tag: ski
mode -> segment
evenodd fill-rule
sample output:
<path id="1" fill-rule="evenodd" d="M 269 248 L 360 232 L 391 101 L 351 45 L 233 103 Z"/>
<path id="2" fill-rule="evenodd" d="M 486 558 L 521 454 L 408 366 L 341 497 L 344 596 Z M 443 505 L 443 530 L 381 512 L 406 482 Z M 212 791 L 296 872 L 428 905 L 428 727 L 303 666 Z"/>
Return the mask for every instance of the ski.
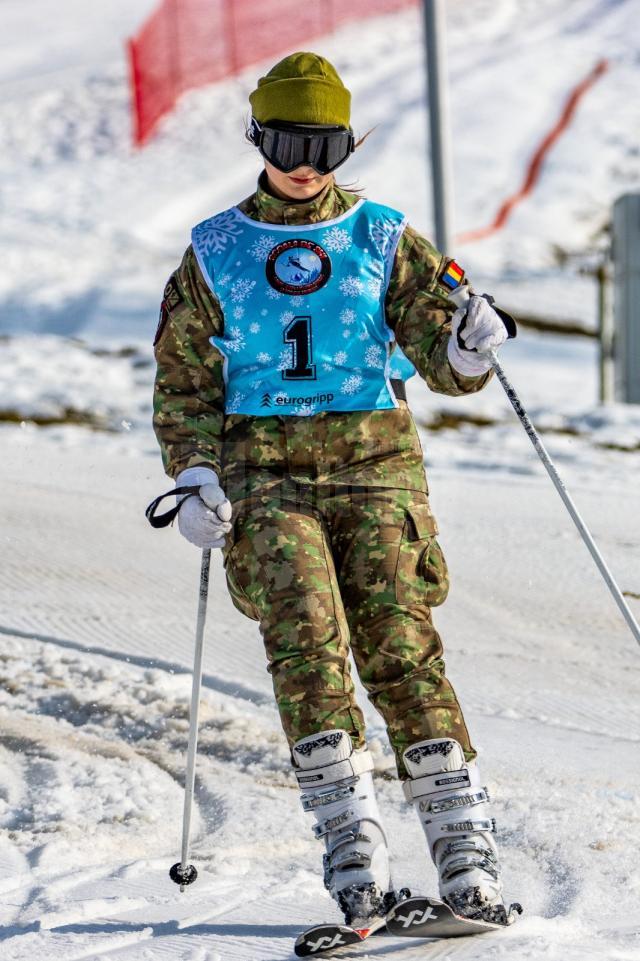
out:
<path id="1" fill-rule="evenodd" d="M 420 896 L 409 897 L 398 901 L 385 917 L 378 918 L 365 930 L 335 923 L 317 925 L 301 933 L 295 943 L 295 954 L 299 957 L 325 956 L 345 947 L 360 944 L 373 935 L 387 933 L 395 936 L 408 937 L 442 939 L 467 936 L 495 931 L 510 926 L 523 911 L 518 903 L 511 904 L 508 912 L 504 911 L 504 920 L 489 921 L 481 919 L 473 919 L 458 915 L 445 903 L 435 898 Z"/>
<path id="2" fill-rule="evenodd" d="M 294 950 L 297 957 L 309 957 L 327 955 L 341 948 L 362 943 L 374 934 L 386 932 L 386 917 L 381 917 L 372 922 L 371 926 L 365 929 L 356 929 L 349 926 L 335 923 L 318 925 L 308 929 L 300 934 L 295 943 Z"/>
<path id="3" fill-rule="evenodd" d="M 455 914 L 447 904 L 435 898 L 415 896 L 400 902 L 391 909 L 386 919 L 386 928 L 389 933 L 397 936 L 442 939 L 480 934 L 501 929 L 511 925 L 522 911 L 520 904 L 512 904 L 505 914 L 503 921 L 487 921 L 480 919 L 472 919 Z"/>

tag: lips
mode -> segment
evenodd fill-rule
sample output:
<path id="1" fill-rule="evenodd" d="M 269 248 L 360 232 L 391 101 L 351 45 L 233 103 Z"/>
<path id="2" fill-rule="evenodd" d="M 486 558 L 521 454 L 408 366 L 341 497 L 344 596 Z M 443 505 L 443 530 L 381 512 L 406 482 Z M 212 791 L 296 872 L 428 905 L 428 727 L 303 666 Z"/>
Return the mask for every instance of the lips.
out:
<path id="1" fill-rule="evenodd" d="M 314 178 L 313 177 L 305 178 L 289 177 L 293 182 L 300 185 L 304 185 L 313 182 Z"/>

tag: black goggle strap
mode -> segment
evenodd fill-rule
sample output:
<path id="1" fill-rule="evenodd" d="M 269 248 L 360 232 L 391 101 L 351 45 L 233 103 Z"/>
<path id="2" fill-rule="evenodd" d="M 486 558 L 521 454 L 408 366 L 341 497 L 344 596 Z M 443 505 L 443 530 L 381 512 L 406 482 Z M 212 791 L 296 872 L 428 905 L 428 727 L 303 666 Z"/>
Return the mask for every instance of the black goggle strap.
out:
<path id="1" fill-rule="evenodd" d="M 192 485 L 177 487 L 170 491 L 155 498 L 147 507 L 144 514 L 153 528 L 163 528 L 169 526 L 173 521 L 177 515 L 184 501 L 189 497 L 199 495 L 200 485 Z M 157 516 L 156 511 L 161 501 L 167 497 L 176 496 L 182 496 L 178 504 L 163 514 Z"/>
<path id="2" fill-rule="evenodd" d="M 251 117 L 249 132 L 249 138 L 256 147 L 260 146 L 262 132 L 263 128 L 255 118 Z"/>

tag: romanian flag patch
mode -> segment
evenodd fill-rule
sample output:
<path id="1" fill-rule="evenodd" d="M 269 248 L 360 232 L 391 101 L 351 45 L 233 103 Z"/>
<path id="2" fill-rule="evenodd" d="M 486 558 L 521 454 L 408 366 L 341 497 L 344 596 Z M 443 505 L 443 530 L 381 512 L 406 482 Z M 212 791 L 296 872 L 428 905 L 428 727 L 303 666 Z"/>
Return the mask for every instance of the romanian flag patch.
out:
<path id="1" fill-rule="evenodd" d="M 441 283 L 450 290 L 456 289 L 461 283 L 464 277 L 464 270 L 454 261 L 450 261 L 445 272 L 444 273 L 441 278 Z"/>

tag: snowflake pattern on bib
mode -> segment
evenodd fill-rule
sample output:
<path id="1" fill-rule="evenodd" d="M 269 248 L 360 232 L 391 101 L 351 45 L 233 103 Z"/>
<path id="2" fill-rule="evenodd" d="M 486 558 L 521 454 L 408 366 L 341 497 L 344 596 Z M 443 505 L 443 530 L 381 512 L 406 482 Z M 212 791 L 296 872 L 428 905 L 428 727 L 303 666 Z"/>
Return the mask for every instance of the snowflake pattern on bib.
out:
<path id="1" fill-rule="evenodd" d="M 224 251 L 228 243 L 236 244 L 243 231 L 234 209 L 220 213 L 194 228 L 194 238 L 204 251 L 208 254 L 215 254 Z"/>
<path id="2" fill-rule="evenodd" d="M 227 344 L 228 349 L 236 353 L 240 352 L 245 346 L 246 340 L 239 326 L 232 326 L 229 332 L 229 336 Z"/>
<path id="3" fill-rule="evenodd" d="M 336 252 L 341 253 L 347 251 L 352 246 L 352 241 L 348 231 L 335 225 L 323 235 L 321 239 L 321 245 L 331 252 Z"/>
<path id="4" fill-rule="evenodd" d="M 394 222 L 389 218 L 383 216 L 375 220 L 371 225 L 369 235 L 372 242 L 379 250 L 383 257 L 386 257 L 394 236 L 395 228 Z"/>
<path id="5" fill-rule="evenodd" d="M 367 287 L 370 293 L 377 299 L 381 296 L 382 289 L 382 285 L 383 281 L 381 277 L 371 277 L 367 282 Z"/>
<path id="6" fill-rule="evenodd" d="M 315 404 L 305 404 L 295 407 L 293 412 L 295 416 L 302 416 L 306 417 L 311 416 L 316 413 L 317 408 Z"/>
<path id="7" fill-rule="evenodd" d="M 204 277 L 219 301 L 224 319 L 224 334 L 212 336 L 210 343 L 224 355 L 226 412 L 262 416 L 278 415 L 308 417 L 324 411 L 374 410 L 398 406 L 389 381 L 393 335 L 386 323 L 384 299 L 395 248 L 406 222 L 400 213 L 362 199 L 336 220 L 320 224 L 288 226 L 262 224 L 234 211 L 222 213 L 194 229 L 191 239 Z"/>
<path id="8" fill-rule="evenodd" d="M 251 255 L 257 262 L 265 263 L 271 250 L 274 246 L 276 242 L 274 235 L 261 235 L 254 241 L 249 249 Z"/>
<path id="9" fill-rule="evenodd" d="M 343 381 L 340 389 L 345 394 L 351 395 L 357 393 L 361 387 L 364 379 L 358 374 L 352 374 Z"/>
<path id="10" fill-rule="evenodd" d="M 280 352 L 277 367 L 279 371 L 283 371 L 291 367 L 293 362 L 293 346 L 284 348 Z"/>
<path id="11" fill-rule="evenodd" d="M 248 279 L 240 278 L 231 286 L 231 300 L 235 303 L 240 303 L 248 298 L 256 284 L 256 281 L 251 281 Z"/>
<path id="12" fill-rule="evenodd" d="M 365 350 L 365 362 L 368 367 L 380 369 L 384 369 L 384 359 L 382 349 L 379 344 L 371 344 Z"/>
<path id="13" fill-rule="evenodd" d="M 244 394 L 236 390 L 232 394 L 231 398 L 227 401 L 226 408 L 226 412 L 230 414 L 237 413 L 242 402 L 245 398 Z"/>
<path id="14" fill-rule="evenodd" d="M 364 284 L 359 278 L 353 275 L 349 275 L 341 280 L 339 286 L 340 290 L 345 297 L 358 297 L 364 292 Z"/>

